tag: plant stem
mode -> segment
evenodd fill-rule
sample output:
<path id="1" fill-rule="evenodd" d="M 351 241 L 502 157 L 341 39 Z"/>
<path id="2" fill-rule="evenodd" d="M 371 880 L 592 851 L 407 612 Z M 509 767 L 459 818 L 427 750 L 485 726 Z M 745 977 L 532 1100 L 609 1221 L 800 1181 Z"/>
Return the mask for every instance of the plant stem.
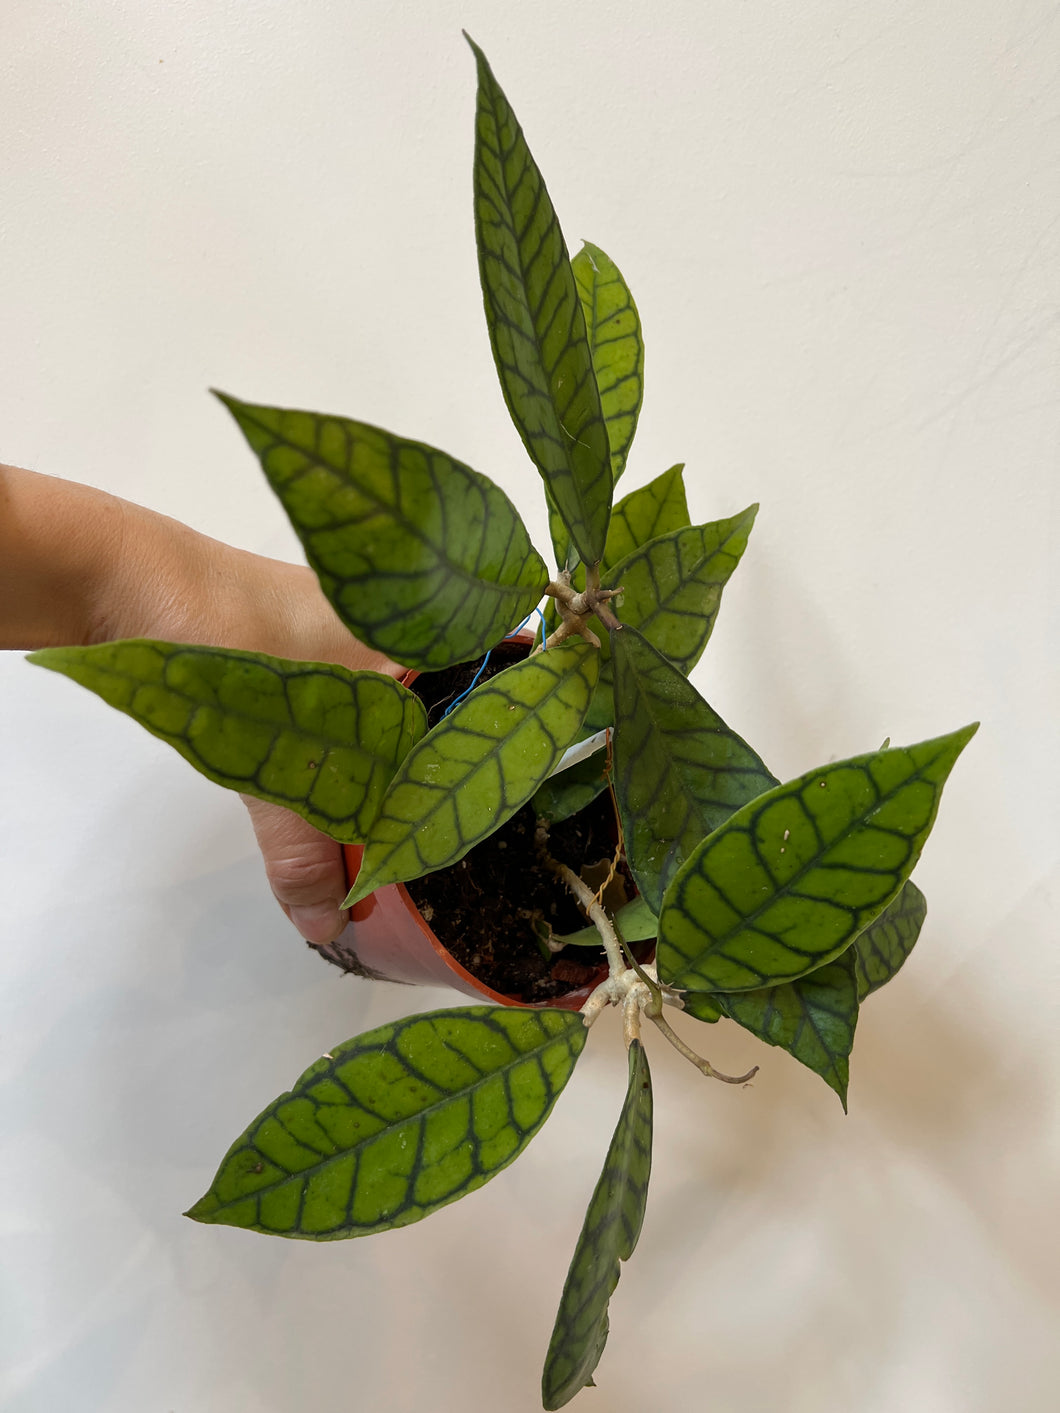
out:
<path id="1" fill-rule="evenodd" d="M 553 646 L 574 634 L 582 636 L 597 648 L 601 646 L 599 638 L 588 625 L 588 619 L 594 615 L 607 629 L 620 629 L 622 625 L 608 607 L 609 601 L 622 592 L 621 587 L 607 590 L 600 588 L 599 565 L 588 566 L 586 574 L 586 590 L 578 593 L 571 587 L 569 571 L 564 571 L 546 586 L 545 593 L 556 601 L 561 620 L 560 624 L 544 643 L 544 647 Z"/>
<path id="2" fill-rule="evenodd" d="M 595 894 L 569 866 L 553 859 L 545 853 L 547 864 L 566 884 L 599 932 L 608 960 L 610 977 L 615 978 L 627 969 L 621 945 L 613 924 Z"/>
<path id="3" fill-rule="evenodd" d="M 627 1049 L 633 1041 L 640 1039 L 640 1016 L 642 1012 L 651 1019 L 672 1046 L 704 1075 L 734 1085 L 748 1083 L 758 1071 L 758 1065 L 742 1076 L 729 1076 L 717 1070 L 683 1041 L 662 1016 L 663 1004 L 681 1005 L 680 998 L 662 985 L 637 964 L 628 947 L 619 937 L 613 923 L 594 892 L 569 866 L 552 858 L 547 849 L 547 829 L 541 823 L 536 834 L 537 847 L 546 865 L 564 881 L 597 929 L 608 959 L 609 975 L 593 992 L 581 1010 L 587 1028 L 608 1004 L 621 1004 L 623 1011 L 623 1031 Z"/>

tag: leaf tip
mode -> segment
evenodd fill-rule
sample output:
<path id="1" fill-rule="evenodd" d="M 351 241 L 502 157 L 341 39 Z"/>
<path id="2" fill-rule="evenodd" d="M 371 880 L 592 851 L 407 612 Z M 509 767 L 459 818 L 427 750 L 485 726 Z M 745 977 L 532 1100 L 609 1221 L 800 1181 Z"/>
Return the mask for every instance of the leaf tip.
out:
<path id="1" fill-rule="evenodd" d="M 372 887 L 365 887 L 361 883 L 355 883 L 350 889 L 348 894 L 340 905 L 340 911 L 351 908 L 368 896 L 375 889 Z"/>
<path id="2" fill-rule="evenodd" d="M 200 1223 L 211 1224 L 216 1207 L 216 1202 L 211 1202 L 208 1192 L 181 1215 Z"/>
<path id="3" fill-rule="evenodd" d="M 70 654 L 81 655 L 92 649 L 81 647 L 56 646 L 38 649 L 26 654 L 25 660 L 31 664 L 69 676 L 73 675 L 70 670 Z"/>
<path id="4" fill-rule="evenodd" d="M 954 763 L 967 745 L 976 734 L 981 722 L 975 721 L 951 733 L 946 737 L 939 738 L 939 745 L 947 752 L 952 751 L 952 759 Z"/>
<path id="5" fill-rule="evenodd" d="M 207 390 L 214 397 L 230 412 L 235 415 L 237 409 L 244 406 L 239 400 L 217 388 L 212 387 Z"/>

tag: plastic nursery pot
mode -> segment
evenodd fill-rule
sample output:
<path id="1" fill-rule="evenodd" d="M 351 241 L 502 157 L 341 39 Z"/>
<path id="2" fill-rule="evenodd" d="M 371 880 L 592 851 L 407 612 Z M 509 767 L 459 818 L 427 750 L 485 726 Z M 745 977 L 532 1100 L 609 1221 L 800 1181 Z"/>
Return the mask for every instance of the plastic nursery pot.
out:
<path id="1" fill-rule="evenodd" d="M 350 909 L 350 924 L 332 949 L 323 949 L 338 965 L 348 964 L 352 952 L 357 970 L 377 978 L 419 985 L 447 985 L 466 995 L 504 1005 L 536 1005 L 579 1010 L 595 986 L 607 976 L 606 966 L 601 966 L 588 980 L 562 995 L 544 1002 L 528 1003 L 519 997 L 499 993 L 480 981 L 451 955 L 425 920 L 403 883 L 383 886 Z M 525 630 L 504 642 L 514 660 L 525 655 L 533 641 L 533 635 Z M 347 875 L 352 885 L 360 867 L 363 851 L 362 845 L 345 845 Z M 407 687 L 420 675 L 412 669 L 401 680 Z"/>

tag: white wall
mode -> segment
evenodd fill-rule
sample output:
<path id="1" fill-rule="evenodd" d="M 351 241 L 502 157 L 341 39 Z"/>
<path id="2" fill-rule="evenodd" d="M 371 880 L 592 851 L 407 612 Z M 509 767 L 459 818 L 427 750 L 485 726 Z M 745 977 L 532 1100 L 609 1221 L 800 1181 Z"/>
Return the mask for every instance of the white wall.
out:
<path id="1" fill-rule="evenodd" d="M 536 478 L 508 424 L 492 370 L 477 285 L 470 198 L 474 74 L 461 25 L 483 45 L 525 126 L 572 245 L 589 236 L 616 258 L 637 295 L 647 339 L 647 399 L 628 484 L 686 459 L 694 513 L 707 520 L 761 500 L 759 522 L 696 680 L 782 776 L 846 754 L 983 721 L 955 774 L 918 876 L 932 908 L 915 960 L 862 1015 L 847 1119 L 820 1081 L 731 1026 L 705 1033 L 717 1065 L 763 1064 L 752 1089 L 713 1087 L 656 1045 L 657 1163 L 644 1237 L 613 1302 L 611 1343 L 585 1409 L 814 1413 L 1042 1413 L 1057 1407 L 1058 1026 L 1057 633 L 1058 9 L 1042 0 L 688 2 L 256 3 L 227 0 L 6 0 L 0 27 L 0 458 L 111 489 L 252 549 L 294 556 L 298 549 L 242 440 L 204 389 L 352 414 L 445 447 L 504 484 L 545 543 Z M 392 1016 L 453 998 L 339 979 L 305 951 L 269 900 L 241 806 L 74 685 L 5 654 L 2 670 L 2 1053 L 3 1407 L 15 1413 L 313 1413 L 326 1409 L 530 1410 L 563 1274 L 625 1083 L 616 1028 L 603 1024 L 553 1119 L 522 1160 L 479 1194 L 412 1229 L 351 1244 L 285 1243 L 184 1221 L 231 1137 L 327 1045 Z"/>

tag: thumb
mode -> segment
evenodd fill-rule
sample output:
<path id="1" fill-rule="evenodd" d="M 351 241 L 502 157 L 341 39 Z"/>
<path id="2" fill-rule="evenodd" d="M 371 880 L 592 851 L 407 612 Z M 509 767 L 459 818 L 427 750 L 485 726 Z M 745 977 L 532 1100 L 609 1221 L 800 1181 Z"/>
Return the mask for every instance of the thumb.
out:
<path id="1" fill-rule="evenodd" d="M 287 809 L 246 796 L 242 796 L 251 818 L 256 838 L 264 860 L 267 879 L 280 906 L 306 941 L 319 946 L 334 941 L 345 926 L 347 915 L 339 906 L 348 890 L 341 846 Z"/>

